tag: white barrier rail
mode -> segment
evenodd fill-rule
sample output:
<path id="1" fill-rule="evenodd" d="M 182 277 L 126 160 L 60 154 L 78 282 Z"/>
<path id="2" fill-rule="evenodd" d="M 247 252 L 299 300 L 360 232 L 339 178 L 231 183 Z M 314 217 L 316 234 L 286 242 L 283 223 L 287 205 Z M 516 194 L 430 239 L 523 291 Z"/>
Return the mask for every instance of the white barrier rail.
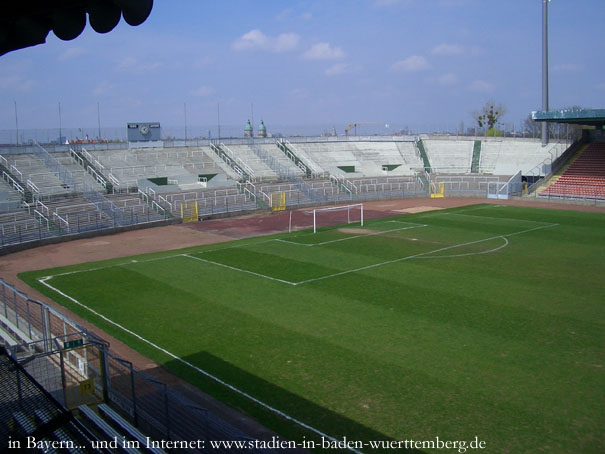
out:
<path id="1" fill-rule="evenodd" d="M 69 231 L 69 222 L 62 217 L 57 213 L 55 213 L 57 212 L 53 213 L 53 220 L 57 220 L 60 227 L 65 229 L 65 230 Z"/>

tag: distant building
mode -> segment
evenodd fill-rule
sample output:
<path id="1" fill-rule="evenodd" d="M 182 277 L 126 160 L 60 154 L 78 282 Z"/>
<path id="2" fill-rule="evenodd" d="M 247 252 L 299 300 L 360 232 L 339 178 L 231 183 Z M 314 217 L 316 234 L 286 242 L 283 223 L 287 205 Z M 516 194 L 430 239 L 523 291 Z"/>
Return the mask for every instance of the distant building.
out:
<path id="1" fill-rule="evenodd" d="M 266 127 L 264 124 L 263 120 L 261 120 L 261 121 L 258 128 L 258 137 L 261 138 L 266 138 L 267 136 L 267 132 Z"/>
<path id="2" fill-rule="evenodd" d="M 250 120 L 248 120 L 244 130 L 244 137 L 252 138 L 253 136 L 253 128 L 251 124 Z"/>

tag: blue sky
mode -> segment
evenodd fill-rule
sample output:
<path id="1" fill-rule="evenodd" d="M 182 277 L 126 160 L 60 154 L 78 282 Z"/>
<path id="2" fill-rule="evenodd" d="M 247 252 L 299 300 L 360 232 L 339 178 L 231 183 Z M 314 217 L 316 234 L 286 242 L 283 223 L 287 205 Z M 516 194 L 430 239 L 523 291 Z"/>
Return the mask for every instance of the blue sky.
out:
<path id="1" fill-rule="evenodd" d="M 184 125 L 186 105 L 188 127 L 217 125 L 217 103 L 222 124 L 243 127 L 253 108 L 255 124 L 262 118 L 270 131 L 283 125 L 325 125 L 325 129 L 354 122 L 375 122 L 375 130 L 389 132 L 402 127 L 457 129 L 462 121 L 472 127 L 472 112 L 491 99 L 507 106 L 505 121 L 518 126 L 530 111 L 541 108 L 541 0 L 389 0 L 249 1 L 155 0 L 151 15 L 141 26 L 131 27 L 123 21 L 108 35 L 96 34 L 89 25 L 75 41 L 63 42 L 50 33 L 46 44 L 12 52 L 0 58 L 0 130 L 15 129 L 14 102 L 18 103 L 19 128 L 57 128 L 59 101 L 63 128 L 96 128 L 98 103 L 102 127 L 124 127 L 128 121 L 160 121 L 164 127 Z M 605 6 L 604 0 L 553 0 L 550 4 L 550 107 L 579 106 L 605 108 L 605 51 L 602 28 Z"/>

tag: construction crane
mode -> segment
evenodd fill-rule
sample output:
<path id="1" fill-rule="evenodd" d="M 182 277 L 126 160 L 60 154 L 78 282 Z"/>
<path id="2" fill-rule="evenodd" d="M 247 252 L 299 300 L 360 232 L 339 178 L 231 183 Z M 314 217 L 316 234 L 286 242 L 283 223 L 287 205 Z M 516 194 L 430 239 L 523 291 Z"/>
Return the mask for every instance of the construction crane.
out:
<path id="1" fill-rule="evenodd" d="M 355 122 L 353 123 L 348 125 L 348 126 L 345 130 L 345 135 L 349 136 L 349 130 L 350 132 L 353 128 L 355 137 L 357 134 L 357 127 L 358 125 L 369 124 L 374 124 L 377 122 Z"/>

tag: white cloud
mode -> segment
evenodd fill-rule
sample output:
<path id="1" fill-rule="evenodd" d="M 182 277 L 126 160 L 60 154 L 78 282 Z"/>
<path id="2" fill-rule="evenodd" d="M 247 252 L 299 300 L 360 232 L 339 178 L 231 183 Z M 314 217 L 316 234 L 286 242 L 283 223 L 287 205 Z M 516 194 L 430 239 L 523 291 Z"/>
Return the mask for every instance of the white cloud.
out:
<path id="1" fill-rule="evenodd" d="M 68 61 L 79 57 L 86 54 L 87 50 L 81 47 L 70 47 L 58 57 L 59 62 L 60 61 Z"/>
<path id="2" fill-rule="evenodd" d="M 105 81 L 103 81 L 94 88 L 92 92 L 93 96 L 98 96 L 102 95 L 107 94 L 113 91 L 116 87 L 115 85 L 109 82 Z"/>
<path id="3" fill-rule="evenodd" d="M 307 89 L 301 88 L 296 88 L 292 90 L 291 89 L 290 95 L 294 98 L 301 99 L 305 99 L 309 97 L 309 93 Z"/>
<path id="4" fill-rule="evenodd" d="M 562 64 L 554 65 L 552 69 L 553 71 L 564 72 L 576 72 L 581 70 L 582 66 L 577 64 L 569 63 L 566 63 Z"/>
<path id="5" fill-rule="evenodd" d="M 407 5 L 413 3 L 413 0 L 375 0 L 373 4 L 374 7 L 389 7 L 401 4 Z"/>
<path id="6" fill-rule="evenodd" d="M 283 21 L 289 18 L 293 13 L 293 8 L 287 8 L 281 11 L 275 16 L 278 21 Z"/>
<path id="7" fill-rule="evenodd" d="M 458 83 L 458 79 L 456 75 L 452 73 L 448 73 L 448 74 L 443 75 L 437 79 L 437 83 L 440 85 L 447 86 L 455 85 Z"/>
<path id="8" fill-rule="evenodd" d="M 390 68 L 395 71 L 409 72 L 413 72 L 425 70 L 431 67 L 425 57 L 419 56 L 411 56 L 405 59 L 395 62 Z"/>
<path id="9" fill-rule="evenodd" d="M 31 80 L 26 79 L 19 75 L 8 75 L 4 76 L 0 76 L 0 90 L 12 91 L 29 92 L 34 88 L 35 82 Z"/>
<path id="10" fill-rule="evenodd" d="M 331 66 L 325 70 L 325 75 L 330 76 L 334 76 L 344 74 L 351 71 L 351 67 L 352 68 L 350 64 L 342 63 L 338 63 L 336 64 Z"/>
<path id="11" fill-rule="evenodd" d="M 232 43 L 231 48 L 236 51 L 255 50 L 259 50 L 279 53 L 292 50 L 297 46 L 300 40 L 300 36 L 293 33 L 286 33 L 275 36 L 268 36 L 258 29 L 254 29 L 242 36 Z"/>
<path id="12" fill-rule="evenodd" d="M 446 7 L 460 7 L 470 5 L 476 3 L 476 0 L 440 0 L 440 5 Z"/>
<path id="13" fill-rule="evenodd" d="M 212 57 L 206 56 L 204 56 L 194 60 L 194 66 L 197 68 L 204 68 L 212 65 L 215 63 L 215 59 Z"/>
<path id="14" fill-rule="evenodd" d="M 302 55 L 303 58 L 309 60 L 335 60 L 339 59 L 344 58 L 345 54 L 340 47 L 333 47 L 328 43 L 322 42 L 314 45 L 309 49 Z"/>
<path id="15" fill-rule="evenodd" d="M 442 43 L 434 47 L 431 51 L 433 55 L 444 56 L 454 56 L 461 55 L 464 53 L 464 49 L 461 45 L 453 44 Z"/>
<path id="16" fill-rule="evenodd" d="M 194 90 L 190 91 L 191 95 L 200 97 L 204 97 L 209 96 L 215 92 L 215 90 L 211 87 L 203 85 Z"/>
<path id="17" fill-rule="evenodd" d="M 472 91 L 485 93 L 489 93 L 493 92 L 495 88 L 494 84 L 491 83 L 486 81 L 480 80 L 475 80 L 469 85 L 468 89 Z"/>
<path id="18" fill-rule="evenodd" d="M 135 73 L 139 74 L 142 73 L 146 73 L 154 70 L 164 65 L 158 61 L 142 62 L 133 57 L 124 57 L 117 63 L 116 68 L 119 71 L 123 71 Z"/>

